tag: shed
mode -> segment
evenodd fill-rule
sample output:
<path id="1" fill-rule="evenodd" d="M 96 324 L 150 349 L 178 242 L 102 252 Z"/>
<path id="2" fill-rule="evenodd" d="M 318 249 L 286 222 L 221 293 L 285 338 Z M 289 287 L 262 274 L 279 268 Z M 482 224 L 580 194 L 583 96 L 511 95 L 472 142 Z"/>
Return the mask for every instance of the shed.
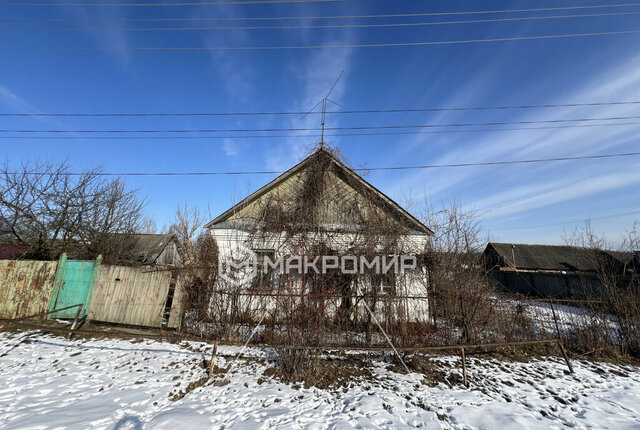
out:
<path id="1" fill-rule="evenodd" d="M 591 298 L 602 295 L 602 286 L 598 278 L 598 271 L 604 267 L 624 275 L 633 255 L 614 251 L 567 246 L 489 242 L 484 252 L 485 267 L 495 280 L 507 289 L 524 294 L 560 298 Z"/>
<path id="2" fill-rule="evenodd" d="M 177 238 L 174 234 L 137 234 L 133 235 L 134 239 L 132 254 L 137 263 L 144 265 L 182 267 L 184 264 L 184 256 L 182 248 Z"/>

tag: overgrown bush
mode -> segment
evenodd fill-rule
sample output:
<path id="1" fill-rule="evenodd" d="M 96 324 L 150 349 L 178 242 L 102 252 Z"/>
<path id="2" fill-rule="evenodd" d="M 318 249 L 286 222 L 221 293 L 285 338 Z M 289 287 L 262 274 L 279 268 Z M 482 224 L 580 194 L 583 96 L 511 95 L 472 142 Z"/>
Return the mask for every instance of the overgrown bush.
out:
<path id="1" fill-rule="evenodd" d="M 575 252 L 580 253 L 595 269 L 595 274 L 600 290 L 589 289 L 587 295 L 589 312 L 592 316 L 589 323 L 574 331 L 574 340 L 587 352 L 610 351 L 615 348 L 619 354 L 640 357 L 640 267 L 637 253 L 640 248 L 640 241 L 637 234 L 638 227 L 636 224 L 631 232 L 627 233 L 617 251 L 610 251 L 613 247 L 604 236 L 595 234 L 587 221 L 585 228 L 575 230 L 566 240 L 568 244 L 575 246 Z"/>

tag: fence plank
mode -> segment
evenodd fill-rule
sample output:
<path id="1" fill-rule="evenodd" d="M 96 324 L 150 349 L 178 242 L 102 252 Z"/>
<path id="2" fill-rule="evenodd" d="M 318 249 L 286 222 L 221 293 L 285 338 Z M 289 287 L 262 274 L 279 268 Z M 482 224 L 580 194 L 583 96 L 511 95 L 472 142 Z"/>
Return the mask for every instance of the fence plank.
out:
<path id="1" fill-rule="evenodd" d="M 162 327 L 162 315 L 171 277 L 170 273 L 164 272 L 145 272 L 145 268 L 102 265 L 99 270 L 90 309 L 89 318 L 96 321 L 151 327 Z"/>
<path id="2" fill-rule="evenodd" d="M 175 289 L 168 324 L 169 328 L 182 329 L 182 318 L 185 310 L 186 294 L 186 289 L 190 278 L 186 275 L 182 274 L 178 274 L 176 281 Z"/>

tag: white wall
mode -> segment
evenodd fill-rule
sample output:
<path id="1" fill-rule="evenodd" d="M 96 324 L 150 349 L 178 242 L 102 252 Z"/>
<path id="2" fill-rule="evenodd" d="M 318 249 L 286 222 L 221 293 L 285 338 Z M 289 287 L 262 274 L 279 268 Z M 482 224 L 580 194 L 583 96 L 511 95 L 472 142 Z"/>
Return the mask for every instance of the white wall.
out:
<path id="1" fill-rule="evenodd" d="M 391 314 L 404 321 L 429 322 L 429 305 L 427 297 L 428 275 L 425 268 L 397 275 L 395 296 L 420 298 L 391 298 L 380 300 L 375 310 L 376 317 L 380 319 Z M 247 232 L 237 229 L 209 229 L 210 233 L 216 239 L 219 249 L 220 261 L 225 262 L 239 245 L 255 250 L 276 250 L 276 257 L 280 256 L 295 255 L 290 245 L 296 239 L 285 241 L 284 234 L 273 234 L 268 237 L 258 240 L 253 240 Z M 247 294 L 238 298 L 238 306 L 258 315 L 262 312 L 272 312 L 276 310 L 277 299 L 272 297 L 253 297 Z M 322 235 L 322 242 L 338 252 L 345 252 L 358 236 L 347 233 L 328 233 Z M 424 250 L 429 239 L 427 235 L 406 235 L 400 242 L 400 248 L 405 255 L 417 254 Z M 229 284 L 223 279 L 219 279 L 218 290 L 234 290 L 235 286 Z M 359 316 L 366 316 L 367 310 L 361 305 L 358 309 Z M 250 284 L 238 290 L 242 293 L 251 293 Z M 299 293 L 302 286 L 301 282 L 296 286 L 289 287 L 289 291 L 295 290 Z M 370 291 L 372 285 L 359 285 L 360 290 Z M 336 306 L 327 306 L 327 309 L 336 309 Z M 289 302 L 294 306 L 299 302 L 294 301 Z M 360 282 L 367 277 L 359 277 Z"/>

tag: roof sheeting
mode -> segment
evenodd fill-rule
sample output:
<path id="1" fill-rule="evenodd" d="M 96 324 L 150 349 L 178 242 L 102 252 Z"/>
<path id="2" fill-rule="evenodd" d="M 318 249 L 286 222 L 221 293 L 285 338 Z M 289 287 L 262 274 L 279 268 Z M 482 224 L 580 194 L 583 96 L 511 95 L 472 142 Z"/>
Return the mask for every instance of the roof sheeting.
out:
<path id="1" fill-rule="evenodd" d="M 503 243 L 492 242 L 487 245 L 487 249 L 493 248 L 503 259 L 506 266 L 521 269 L 535 270 L 580 271 L 596 271 L 598 259 L 594 252 L 618 261 L 622 264 L 626 264 L 630 259 L 626 260 L 625 253 L 616 253 L 608 251 L 578 248 L 570 246 L 538 245 Z"/>
<path id="2" fill-rule="evenodd" d="M 167 245 L 175 236 L 172 234 L 134 234 L 135 241 L 132 252 L 141 264 L 153 264 L 164 250 Z"/>

